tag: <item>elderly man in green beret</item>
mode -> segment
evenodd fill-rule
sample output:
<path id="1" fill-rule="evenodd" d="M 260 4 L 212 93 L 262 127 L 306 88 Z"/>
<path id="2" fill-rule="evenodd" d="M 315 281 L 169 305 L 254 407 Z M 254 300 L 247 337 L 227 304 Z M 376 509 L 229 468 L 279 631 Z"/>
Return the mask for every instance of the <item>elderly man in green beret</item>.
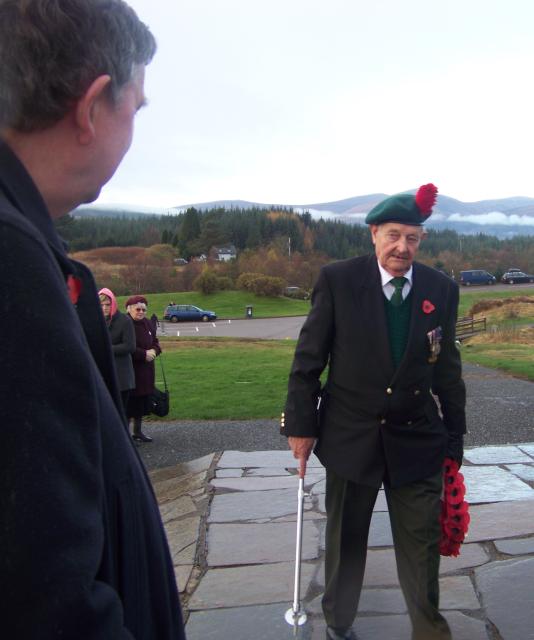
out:
<path id="1" fill-rule="evenodd" d="M 357 610 L 364 577 L 370 521 L 379 489 L 383 485 L 391 523 L 399 579 L 413 627 L 412 640 L 447 640 L 452 637 L 447 623 L 439 611 L 439 585 L 440 503 L 443 461 L 448 456 L 461 464 L 465 429 L 465 389 L 454 335 L 459 296 L 457 285 L 445 275 L 413 260 L 424 237 L 423 223 L 429 217 L 438 192 L 432 184 L 421 187 L 416 194 L 399 194 L 383 200 L 366 216 L 375 250 L 374 255 L 357 257 L 324 266 L 313 291 L 312 308 L 300 334 L 289 379 L 287 402 L 280 426 L 303 472 L 312 449 L 326 469 L 326 512 L 325 590 L 322 602 L 329 640 L 356 639 L 352 626 Z M 320 375 L 328 365 L 327 382 L 321 387 Z"/>

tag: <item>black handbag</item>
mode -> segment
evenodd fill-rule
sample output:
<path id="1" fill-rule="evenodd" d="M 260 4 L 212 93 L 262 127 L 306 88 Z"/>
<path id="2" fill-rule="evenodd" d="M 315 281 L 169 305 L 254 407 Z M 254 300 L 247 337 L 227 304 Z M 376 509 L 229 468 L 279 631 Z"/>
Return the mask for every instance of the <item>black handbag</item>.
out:
<path id="1" fill-rule="evenodd" d="M 161 354 L 159 355 L 164 384 L 164 391 L 154 387 L 153 393 L 148 396 L 148 409 L 150 413 L 160 417 L 164 417 L 168 415 L 169 411 L 170 398 L 165 376 Z"/>

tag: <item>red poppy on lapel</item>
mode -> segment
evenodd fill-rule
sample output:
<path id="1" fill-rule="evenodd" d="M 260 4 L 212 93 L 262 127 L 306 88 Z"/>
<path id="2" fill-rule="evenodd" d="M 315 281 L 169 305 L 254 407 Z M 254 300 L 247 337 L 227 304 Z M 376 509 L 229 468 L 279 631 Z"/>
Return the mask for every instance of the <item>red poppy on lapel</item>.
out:
<path id="1" fill-rule="evenodd" d="M 70 299 L 73 305 L 77 304 L 82 288 L 82 280 L 70 274 L 67 278 L 67 287 Z"/>
<path id="2" fill-rule="evenodd" d="M 428 300 L 424 300 L 422 304 L 422 309 L 425 314 L 429 314 L 433 312 L 435 309 L 435 305 L 434 307 L 433 303 Z"/>

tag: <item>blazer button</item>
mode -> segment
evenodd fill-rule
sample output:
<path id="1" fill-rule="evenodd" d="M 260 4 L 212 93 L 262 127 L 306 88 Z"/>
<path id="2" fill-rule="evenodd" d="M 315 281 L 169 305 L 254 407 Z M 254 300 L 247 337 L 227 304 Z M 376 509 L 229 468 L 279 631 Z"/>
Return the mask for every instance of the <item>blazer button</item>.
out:
<path id="1" fill-rule="evenodd" d="M 417 388 L 414 392 L 414 395 L 418 395 L 420 394 L 420 390 L 418 389 Z"/>
<path id="2" fill-rule="evenodd" d="M 412 425 L 412 421 L 411 420 L 407 422 L 407 425 Z"/>
<path id="3" fill-rule="evenodd" d="M 380 420 L 380 424 L 382 425 L 386 424 L 386 420 L 387 419 L 383 418 Z"/>
<path id="4" fill-rule="evenodd" d="M 393 392 L 392 388 L 389 387 L 386 389 L 386 393 L 389 395 L 391 395 Z"/>

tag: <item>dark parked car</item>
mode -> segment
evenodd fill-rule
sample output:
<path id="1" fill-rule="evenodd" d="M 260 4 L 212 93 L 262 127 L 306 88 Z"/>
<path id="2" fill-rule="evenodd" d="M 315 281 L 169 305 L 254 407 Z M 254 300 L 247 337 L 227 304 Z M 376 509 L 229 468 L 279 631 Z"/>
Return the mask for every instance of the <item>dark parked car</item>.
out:
<path id="1" fill-rule="evenodd" d="M 460 284 L 465 286 L 478 285 L 491 285 L 495 284 L 496 280 L 495 276 L 484 270 L 478 269 L 472 270 L 466 270 L 460 272 Z"/>
<path id="2" fill-rule="evenodd" d="M 164 320 L 175 323 L 179 321 L 191 321 L 200 320 L 204 322 L 211 320 L 216 320 L 217 316 L 214 311 L 205 310 L 193 305 L 168 305 L 165 310 L 164 315 Z"/>
<path id="3" fill-rule="evenodd" d="M 534 275 L 525 274 L 524 272 L 520 271 L 512 270 L 514 271 L 509 271 L 504 274 L 501 279 L 502 282 L 507 284 L 528 283 L 534 283 Z"/>

